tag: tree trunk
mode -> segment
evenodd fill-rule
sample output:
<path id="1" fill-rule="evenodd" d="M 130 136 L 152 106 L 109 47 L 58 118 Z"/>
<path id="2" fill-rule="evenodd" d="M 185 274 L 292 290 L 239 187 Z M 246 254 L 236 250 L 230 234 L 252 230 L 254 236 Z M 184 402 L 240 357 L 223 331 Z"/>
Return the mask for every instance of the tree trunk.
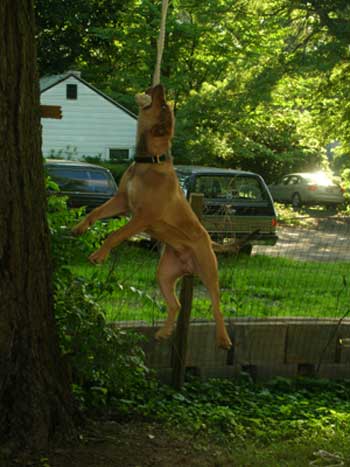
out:
<path id="1" fill-rule="evenodd" d="M 68 379 L 60 358 L 59 346 L 53 313 L 52 280 L 49 247 L 49 235 L 46 217 L 46 196 L 41 149 L 41 134 L 39 108 L 39 87 L 36 66 L 35 32 L 33 9 L 33 0 L 1 0 L 0 5 L 0 314 L 0 441 L 11 438 L 24 447 L 35 448 L 45 448 L 51 436 L 60 429 L 69 434 L 73 431 L 71 398 Z"/>

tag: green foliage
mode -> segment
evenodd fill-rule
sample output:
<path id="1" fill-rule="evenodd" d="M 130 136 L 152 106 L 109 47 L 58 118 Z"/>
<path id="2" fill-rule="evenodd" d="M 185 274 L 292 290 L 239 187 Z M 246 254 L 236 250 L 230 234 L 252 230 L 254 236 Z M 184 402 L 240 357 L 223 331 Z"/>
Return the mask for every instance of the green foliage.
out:
<path id="1" fill-rule="evenodd" d="M 94 34 L 94 28 L 117 26 L 120 22 L 124 7 L 128 3 L 124 0 L 76 0 L 72 2 L 64 0 L 59 1 L 49 0 L 36 0 L 35 4 L 38 29 L 39 68 L 42 75 L 63 72 L 73 68 L 80 62 L 89 62 L 91 67 L 98 66 L 100 77 L 111 71 L 112 63 L 111 59 L 115 57 L 117 52 L 113 44 Z"/>
<path id="2" fill-rule="evenodd" d="M 247 112 L 246 108 L 239 109 L 234 102 L 234 98 L 228 90 L 230 83 L 223 83 L 215 87 L 204 87 L 202 92 L 192 94 L 185 105 L 178 111 L 178 135 L 175 139 L 174 144 L 175 161 L 186 163 L 195 163 L 203 165 L 211 165 L 216 164 L 227 167 L 233 167 L 256 172 L 262 175 L 268 183 L 286 173 L 299 170 L 308 171 L 324 165 L 324 151 L 314 141 L 313 146 L 302 141 L 300 137 L 301 128 L 305 125 L 301 118 L 299 113 L 291 109 L 276 106 L 272 109 L 266 104 L 259 104 L 254 110 Z"/>
<path id="3" fill-rule="evenodd" d="M 141 338 L 138 334 L 121 330 L 114 327 L 107 322 L 105 314 L 98 302 L 99 294 L 106 291 L 104 284 L 96 283 L 96 280 L 87 281 L 73 276 L 69 269 L 63 269 L 56 278 L 55 285 L 55 314 L 59 332 L 62 352 L 68 359 L 72 372 L 73 389 L 82 406 L 98 406 L 110 404 L 111 397 L 122 397 L 125 390 L 131 391 L 141 387 L 148 372 L 144 364 L 144 355 L 138 344 Z"/>
<path id="4" fill-rule="evenodd" d="M 346 208 L 347 213 L 350 213 L 350 168 L 345 168 L 342 173 L 342 177 L 343 181 L 342 186 L 344 190 L 344 196 L 346 204 Z"/>
<path id="5" fill-rule="evenodd" d="M 241 381 L 235 382 L 227 380 L 214 380 L 204 383 L 195 380 L 186 384 L 180 393 L 168 387 L 150 384 L 146 393 L 116 401 L 118 410 L 128 416 L 132 414 L 158 420 L 191 433 L 195 439 L 209 434 L 218 440 L 227 442 L 232 439 L 237 443 L 245 443 L 250 440 L 259 445 L 275 442 L 290 440 L 322 439 L 324 441 L 343 432 L 349 434 L 350 410 L 349 400 L 350 392 L 349 382 L 337 383 L 321 380 L 312 380 L 302 379 L 293 381 L 285 378 L 278 378 L 268 384 L 262 385 L 252 382 L 247 378 L 242 377 Z"/>
<path id="6" fill-rule="evenodd" d="M 122 397 L 124 391 L 138 390 L 144 383 L 148 370 L 144 364 L 144 355 L 139 346 L 140 336 L 134 333 L 121 330 L 114 327 L 108 322 L 100 302 L 103 297 L 108 297 L 112 292 L 114 282 L 110 276 L 100 281 L 95 273 L 89 279 L 77 276 L 68 268 L 68 264 L 97 248 L 104 236 L 122 224 L 120 220 L 112 221 L 106 226 L 97 225 L 82 237 L 73 238 L 68 229 L 77 221 L 83 210 L 67 210 L 65 197 L 51 195 L 48 200 L 49 212 L 48 216 L 51 235 L 52 256 L 54 263 L 54 282 L 55 316 L 58 328 L 62 353 L 71 369 L 73 390 L 82 407 L 100 407 L 109 403 L 112 397 Z M 50 179 L 47 186 L 52 190 L 58 189 Z"/>
<path id="7" fill-rule="evenodd" d="M 177 128 L 174 146 L 175 161 L 239 167 L 259 172 L 268 180 L 288 171 L 318 169 L 327 164 L 323 147 L 334 141 L 340 141 L 346 154 L 350 139 L 349 49 L 350 7 L 346 0 L 318 1 L 288 0 L 248 1 L 223 0 L 219 1 L 179 0 L 170 3 L 167 21 L 166 41 L 162 69 L 162 79 L 173 102 L 177 118 Z M 150 85 L 155 62 L 156 44 L 159 28 L 161 1 L 92 0 L 75 2 L 38 0 L 37 4 L 39 51 L 39 59 L 42 75 L 79 67 L 85 78 L 136 113 L 134 94 Z M 334 160 L 334 169 L 340 172 L 339 164 Z"/>
<path id="8" fill-rule="evenodd" d="M 46 158 L 51 159 L 56 159 L 73 160 L 78 158 L 78 151 L 76 146 L 67 145 L 64 149 L 56 150 L 51 149 L 48 155 L 46 155 Z"/>

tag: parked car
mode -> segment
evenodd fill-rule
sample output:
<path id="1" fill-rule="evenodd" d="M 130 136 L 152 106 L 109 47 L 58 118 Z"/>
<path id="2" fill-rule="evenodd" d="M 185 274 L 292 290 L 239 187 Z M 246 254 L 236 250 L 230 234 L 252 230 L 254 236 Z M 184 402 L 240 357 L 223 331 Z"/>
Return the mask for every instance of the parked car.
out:
<path id="1" fill-rule="evenodd" d="M 332 207 L 342 204 L 344 202 L 344 198 L 342 190 L 332 179 L 322 172 L 315 173 L 294 173 L 286 175 L 279 181 L 269 185 L 269 188 L 274 200 L 283 203 L 291 203 L 295 209 L 305 205 L 325 205 Z"/>
<path id="2" fill-rule="evenodd" d="M 45 167 L 48 175 L 58 184 L 60 191 L 59 193 L 68 196 L 68 206 L 77 208 L 85 205 L 87 212 L 102 204 L 112 197 L 117 191 L 117 185 L 110 171 L 100 166 L 92 164 L 75 161 L 48 159 L 45 162 Z"/>
<path id="3" fill-rule="evenodd" d="M 226 238 L 230 239 L 235 238 L 239 239 L 259 229 L 259 235 L 241 249 L 246 253 L 251 254 L 253 245 L 258 244 L 275 245 L 278 239 L 276 232 L 277 220 L 272 198 L 268 188 L 262 177 L 254 173 L 236 170 L 194 166 L 176 166 L 175 169 L 181 186 L 187 198 L 193 193 L 204 193 L 204 208 L 201 220 L 214 241 L 225 241 Z"/>

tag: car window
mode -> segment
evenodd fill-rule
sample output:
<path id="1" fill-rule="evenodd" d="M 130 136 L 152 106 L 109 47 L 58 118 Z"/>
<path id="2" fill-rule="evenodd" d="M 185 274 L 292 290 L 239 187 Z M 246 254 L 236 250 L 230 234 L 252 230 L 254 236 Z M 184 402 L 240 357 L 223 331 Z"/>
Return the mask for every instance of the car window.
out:
<path id="1" fill-rule="evenodd" d="M 288 183 L 289 185 L 293 185 L 298 184 L 299 180 L 300 179 L 296 176 L 291 176 L 289 179 Z"/>
<path id="2" fill-rule="evenodd" d="M 289 181 L 290 177 L 288 176 L 286 176 L 282 179 L 281 184 L 286 185 L 290 182 Z"/>
<path id="3" fill-rule="evenodd" d="M 109 175 L 109 174 L 103 171 L 95 170 L 91 170 L 93 171 L 89 171 L 90 177 L 90 185 L 94 187 L 93 191 L 98 192 L 104 192 L 113 191 L 113 186 L 114 184 Z"/>
<path id="4" fill-rule="evenodd" d="M 73 191 L 88 192 L 94 192 L 113 193 L 114 189 L 114 183 L 107 172 L 82 168 L 78 170 L 64 167 L 48 167 L 48 173 L 59 186 L 60 190 L 69 192 Z"/>
<path id="5" fill-rule="evenodd" d="M 203 193 L 206 198 L 221 200 L 246 200 L 263 201 L 267 199 L 266 191 L 262 186 L 258 178 L 253 176 L 235 175 L 219 175 L 215 176 L 209 175 L 205 175 L 201 176 L 197 176 L 193 192 Z"/>

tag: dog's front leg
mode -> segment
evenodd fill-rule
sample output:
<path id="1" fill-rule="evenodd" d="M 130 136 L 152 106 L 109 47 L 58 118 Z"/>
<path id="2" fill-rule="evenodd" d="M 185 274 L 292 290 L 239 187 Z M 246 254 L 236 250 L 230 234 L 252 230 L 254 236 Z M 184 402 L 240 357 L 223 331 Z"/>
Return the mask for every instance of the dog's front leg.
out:
<path id="1" fill-rule="evenodd" d="M 113 248 L 120 244 L 120 243 L 136 234 L 141 232 L 145 230 L 149 224 L 149 218 L 148 221 L 143 217 L 134 216 L 127 224 L 111 234 L 107 238 L 99 249 L 90 255 L 89 261 L 93 263 L 102 263 L 106 259 L 112 248 Z"/>
<path id="2" fill-rule="evenodd" d="M 72 230 L 73 235 L 82 235 L 88 228 L 94 224 L 97 220 L 119 215 L 124 214 L 128 211 L 127 197 L 125 192 L 119 192 L 109 200 L 105 203 L 91 211 L 82 221 L 75 226 Z"/>

